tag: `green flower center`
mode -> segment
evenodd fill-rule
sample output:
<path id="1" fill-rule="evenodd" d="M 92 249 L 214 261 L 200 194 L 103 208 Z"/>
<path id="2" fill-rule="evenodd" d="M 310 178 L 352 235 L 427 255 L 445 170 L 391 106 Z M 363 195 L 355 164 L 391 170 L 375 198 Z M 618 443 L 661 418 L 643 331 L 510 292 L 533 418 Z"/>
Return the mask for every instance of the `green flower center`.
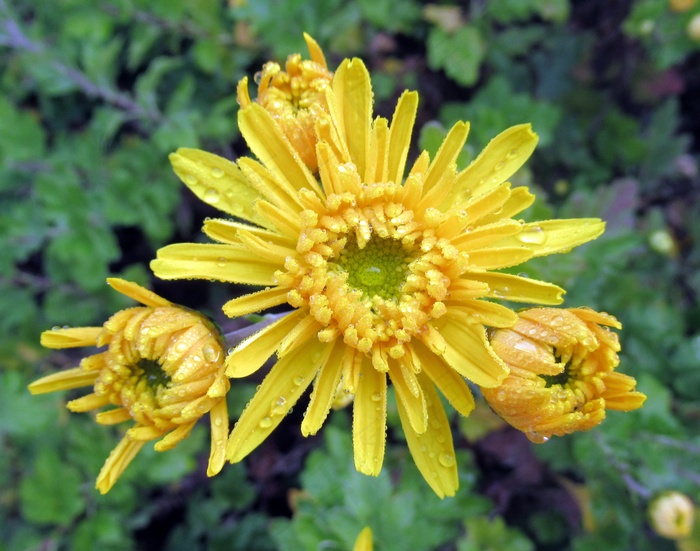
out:
<path id="1" fill-rule="evenodd" d="M 165 372 L 157 361 L 149 359 L 143 358 L 139 360 L 134 368 L 134 375 L 141 380 L 145 380 L 149 388 L 154 391 L 161 387 L 167 386 L 171 381 L 170 376 Z"/>
<path id="2" fill-rule="evenodd" d="M 360 248 L 355 240 L 350 241 L 342 251 L 336 264 L 348 273 L 348 284 L 368 297 L 378 296 L 386 300 L 398 301 L 408 273 L 408 265 L 411 260 L 410 255 L 403 247 L 400 241 L 392 239 L 373 238 L 368 241 L 364 248 Z"/>

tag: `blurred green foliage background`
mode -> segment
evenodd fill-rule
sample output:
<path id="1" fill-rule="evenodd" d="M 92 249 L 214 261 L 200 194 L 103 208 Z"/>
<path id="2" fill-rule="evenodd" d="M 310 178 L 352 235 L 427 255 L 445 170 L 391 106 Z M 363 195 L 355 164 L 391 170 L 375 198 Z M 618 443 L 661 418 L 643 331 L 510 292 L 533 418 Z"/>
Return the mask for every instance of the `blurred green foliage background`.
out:
<path id="1" fill-rule="evenodd" d="M 676 489 L 700 503 L 700 72 L 700 41 L 689 30 L 690 19 L 700 16 L 700 3 L 659 0 L 481 0 L 423 2 L 416 0 L 230 0 L 228 4 L 215 0 L 0 0 L 0 521 L 0 550 L 263 550 L 350 549 L 362 526 L 371 525 L 378 550 L 697 550 L 700 538 L 676 543 L 653 534 L 645 514 L 650 499 L 661 490 Z M 200 222 L 217 213 L 191 195 L 172 173 L 166 156 L 179 146 L 200 147 L 231 158 L 247 153 L 236 127 L 235 84 L 266 61 L 305 51 L 301 31 L 307 31 L 323 46 L 332 69 L 345 56 L 362 56 L 372 72 L 377 112 L 389 117 L 397 97 L 406 87 L 421 91 L 419 146 L 433 151 L 456 119 L 470 120 L 472 132 L 460 162 L 466 163 L 496 134 L 514 123 L 531 122 L 542 140 L 532 159 L 517 177 L 536 191 L 539 199 L 527 214 L 531 218 L 598 216 L 609 222 L 606 235 L 574 252 L 529 262 L 524 272 L 568 288 L 566 306 L 586 305 L 615 314 L 623 323 L 621 371 L 635 376 L 648 401 L 639 412 L 609 414 L 601 428 L 535 445 L 501 424 L 482 403 L 470 418 L 454 420 L 462 486 L 456 498 L 439 501 L 419 476 L 403 443 L 395 405 L 389 414 L 389 445 L 384 470 L 377 480 L 355 473 L 346 412 L 336 412 L 320 437 L 302 439 L 298 430 L 301 407 L 243 465 L 227 466 L 217 478 L 206 479 L 207 433 L 203 425 L 174 451 L 158 454 L 147 445 L 108 496 L 93 490 L 94 479 L 120 432 L 65 411 L 66 396 L 29 397 L 25 384 L 42 374 L 77 365 L 79 354 L 41 350 L 39 332 L 56 325 L 98 325 L 127 302 L 107 287 L 105 278 L 114 274 L 148 285 L 172 300 L 204 311 L 224 324 L 219 307 L 237 288 L 200 282 L 168 283 L 153 281 L 147 267 L 157 248 L 167 243 L 200 239 Z M 236 385 L 228 400 L 235 417 L 254 390 L 255 381 Z"/>

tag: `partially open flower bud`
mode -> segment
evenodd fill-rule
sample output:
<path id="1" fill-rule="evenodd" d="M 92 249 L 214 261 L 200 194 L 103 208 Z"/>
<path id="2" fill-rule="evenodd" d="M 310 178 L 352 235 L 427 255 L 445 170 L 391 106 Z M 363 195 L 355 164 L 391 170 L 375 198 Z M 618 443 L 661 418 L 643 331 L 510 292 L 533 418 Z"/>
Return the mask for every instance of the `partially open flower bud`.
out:
<path id="1" fill-rule="evenodd" d="M 695 507 L 691 500 L 685 495 L 676 491 L 668 491 L 662 493 L 652 500 L 649 507 L 649 517 L 652 528 L 660 536 L 671 539 L 681 539 L 690 535 L 693 527 Z"/>
<path id="2" fill-rule="evenodd" d="M 265 64 L 261 72 L 256 74 L 254 79 L 258 87 L 257 103 L 261 104 L 273 117 L 304 163 L 315 173 L 318 169 L 316 150 L 317 137 L 315 128 L 317 120 L 329 110 L 326 99 L 326 91 L 331 85 L 333 73 L 328 70 L 323 52 L 317 43 L 309 35 L 304 34 L 310 54 L 311 60 L 303 60 L 300 54 L 293 54 L 288 57 L 284 69 L 277 63 L 270 61 Z M 244 108 L 252 102 L 248 90 L 248 80 L 246 76 L 239 83 L 237 88 L 239 105 Z"/>
<path id="3" fill-rule="evenodd" d="M 606 409 L 627 411 L 639 408 L 647 396 L 635 390 L 635 378 L 613 371 L 620 364 L 617 353 L 620 349 L 617 335 L 604 326 L 621 327 L 613 316 L 583 308 L 564 309 L 550 308 L 534 308 L 519 313 L 519 320 L 512 328 L 494 330 L 490 338 L 493 349 L 509 365 L 510 373 L 498 388 L 482 388 L 482 393 L 494 411 L 513 426 L 524 432 L 531 441 L 541 444 L 554 434 L 558 436 L 592 428 L 604 419 Z"/>
<path id="4" fill-rule="evenodd" d="M 95 388 L 90 394 L 68 402 L 67 408 L 75 412 L 84 412 L 112 405 L 117 407 L 96 414 L 96 422 L 106 425 L 117 424 L 131 419 L 135 422 L 108 458 L 98 477 L 96 487 L 104 494 L 110 489 L 147 440 L 162 439 L 155 444 L 156 451 L 168 450 L 187 437 L 198 420 L 206 413 L 210 414 L 212 439 L 208 475 L 212 476 L 220 471 L 223 465 L 228 432 L 228 412 L 225 398 L 231 384 L 224 374 L 224 345 L 220 333 L 208 319 L 198 313 L 173 304 L 139 285 L 119 279 L 109 279 L 109 283 L 118 291 L 145 305 L 119 311 L 100 327 L 65 328 L 46 331 L 42 334 L 41 344 L 49 348 L 67 348 L 87 346 L 107 346 L 106 350 L 82 359 L 80 366 L 44 377 L 29 385 L 29 390 L 34 394 L 91 386 Z"/>

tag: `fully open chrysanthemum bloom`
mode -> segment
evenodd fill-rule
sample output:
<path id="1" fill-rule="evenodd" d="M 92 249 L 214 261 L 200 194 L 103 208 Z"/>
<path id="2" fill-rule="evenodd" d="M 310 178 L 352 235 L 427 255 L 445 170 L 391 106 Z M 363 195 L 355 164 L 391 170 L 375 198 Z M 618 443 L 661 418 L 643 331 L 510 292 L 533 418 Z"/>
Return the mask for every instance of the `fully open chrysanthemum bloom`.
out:
<path id="1" fill-rule="evenodd" d="M 330 87 L 333 74 L 328 70 L 323 52 L 317 43 L 308 34 L 304 33 L 311 59 L 303 61 L 300 54 L 293 54 L 288 57 L 283 71 L 278 63 L 270 61 L 265 64 L 261 72 L 255 75 L 255 80 L 258 85 L 258 93 L 256 101 L 269 112 L 282 129 L 287 138 L 312 172 L 317 172 L 316 144 L 317 140 L 315 126 L 316 120 L 327 113 L 326 90 Z M 237 90 L 237 99 L 243 109 L 252 102 L 248 91 L 248 80 L 246 76 L 239 82 Z"/>
<path id="2" fill-rule="evenodd" d="M 459 173 L 454 163 L 466 140 L 468 125 L 459 122 L 449 133 L 434 160 L 422 152 L 406 176 L 405 167 L 418 101 L 417 93 L 403 93 L 390 123 L 382 117 L 372 120 L 372 93 L 369 75 L 362 61 L 345 59 L 337 71 L 327 97 L 331 117 L 317 121 L 320 182 L 316 180 L 265 109 L 254 103 L 239 111 L 239 127 L 259 162 L 242 157 L 237 164 L 201 151 L 182 149 L 170 158 L 183 182 L 204 182 L 226 199 L 220 208 L 251 223 L 209 219 L 203 230 L 220 244 L 175 244 L 161 249 L 151 267 L 160 278 L 199 278 L 266 286 L 264 290 L 233 299 L 223 307 L 227 316 L 239 316 L 287 303 L 295 309 L 242 343 L 227 357 L 228 374 L 234 378 L 252 374 L 276 351 L 279 358 L 236 424 L 229 442 L 228 459 L 239 462 L 268 436 L 313 381 L 313 393 L 301 428 L 304 435 L 316 434 L 326 418 L 338 385 L 355 395 L 353 410 L 354 459 L 358 471 L 376 476 L 382 467 L 385 443 L 387 384 L 393 384 L 407 441 L 418 468 L 438 495 L 453 495 L 458 485 L 451 431 L 436 388 L 465 416 L 475 405 L 464 377 L 484 387 L 498 387 L 509 371 L 487 342 L 485 326 L 510 327 L 518 320 L 515 312 L 485 298 L 558 305 L 563 290 L 552 284 L 493 271 L 518 264 L 534 256 L 564 252 L 601 234 L 604 224 L 596 219 L 554 220 L 528 224 L 513 218 L 535 199 L 526 188 L 512 189 L 507 180 L 530 156 L 538 139 L 528 124 L 510 128 L 494 139 L 471 165 Z"/>
<path id="3" fill-rule="evenodd" d="M 99 327 L 54 329 L 43 333 L 41 339 L 42 346 L 56 349 L 89 346 L 108 346 L 106 350 L 83 359 L 78 367 L 44 377 L 29 385 L 29 390 L 35 394 L 92 386 L 93 393 L 68 402 L 67 407 L 74 412 L 83 412 L 111 405 L 118 407 L 97 413 L 96 420 L 99 424 L 112 425 L 133 419 L 135 423 L 107 459 L 97 479 L 96 488 L 105 494 L 110 489 L 147 440 L 163 438 L 153 446 L 158 451 L 168 450 L 187 437 L 198 420 L 209 411 L 211 424 L 211 450 L 207 475 L 212 476 L 220 471 L 224 463 L 228 429 L 228 411 L 225 397 L 231 385 L 224 373 L 224 349 L 219 331 L 202 315 L 173 304 L 139 285 L 116 278 L 107 280 L 118 291 L 144 305 L 120 311 Z"/>
<path id="4" fill-rule="evenodd" d="M 635 390 L 635 378 L 614 371 L 620 362 L 617 353 L 620 349 L 618 336 L 603 325 L 621 329 L 620 323 L 612 316 L 583 308 L 562 309 L 548 308 L 535 308 L 521 312 L 519 321 L 513 328 L 494 330 L 490 340 L 494 350 L 510 367 L 510 374 L 498 388 L 482 388 L 482 392 L 489 404 L 504 420 L 525 433 L 532 442 L 541 443 L 553 435 L 561 436 L 569 433 L 591 429 L 605 419 L 605 409 L 628 411 L 641 407 L 647 396 Z"/>

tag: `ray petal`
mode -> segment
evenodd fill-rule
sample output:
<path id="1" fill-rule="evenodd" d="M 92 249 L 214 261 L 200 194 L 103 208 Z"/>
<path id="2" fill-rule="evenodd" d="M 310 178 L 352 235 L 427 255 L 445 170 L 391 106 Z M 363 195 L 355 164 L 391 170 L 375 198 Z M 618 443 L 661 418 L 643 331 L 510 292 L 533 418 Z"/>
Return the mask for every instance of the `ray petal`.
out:
<path id="1" fill-rule="evenodd" d="M 252 152 L 260 159 L 263 164 L 279 181 L 284 182 L 296 190 L 304 188 L 312 190 L 322 196 L 322 192 L 317 182 L 309 170 L 296 153 L 279 126 L 265 108 L 256 103 L 252 103 L 239 111 L 238 116 L 239 128 Z"/>
<path id="2" fill-rule="evenodd" d="M 253 210 L 254 201 L 261 196 L 259 192 L 253 188 L 234 163 L 217 155 L 196 149 L 182 148 L 171 154 L 169 158 L 174 170 L 179 177 L 199 199 L 228 214 L 259 224 L 264 224 L 264 220 Z"/>
<path id="3" fill-rule="evenodd" d="M 122 473 L 144 445 L 146 441 L 135 441 L 125 435 L 118 445 L 113 449 L 98 475 L 96 483 L 96 488 L 103 494 L 107 493 L 112 487 Z"/>
<path id="4" fill-rule="evenodd" d="M 464 378 L 448 365 L 441 357 L 437 356 L 431 352 L 420 342 L 413 343 L 413 349 L 420 362 L 422 372 L 426 374 L 450 403 L 454 409 L 464 416 L 468 416 L 473 411 L 475 404 L 473 396 Z M 428 385 L 423 385 L 424 390 Z"/>
<path id="5" fill-rule="evenodd" d="M 229 244 L 213 244 L 179 243 L 160 248 L 157 252 L 157 258 L 151 262 L 151 269 L 157 277 L 167 280 L 197 278 L 227 282 L 257 285 L 274 285 L 274 272 L 282 267 L 278 264 L 269 262 L 241 245 Z"/>
<path id="6" fill-rule="evenodd" d="M 42 394 L 57 391 L 92 386 L 99 375 L 99 372 L 86 370 L 82 367 L 76 367 L 43 377 L 27 386 L 31 394 Z"/>
<path id="7" fill-rule="evenodd" d="M 75 328 L 64 328 L 45 331 L 41 334 L 40 344 L 46 348 L 59 349 L 90 346 L 95 346 L 99 336 L 104 329 L 101 327 L 79 327 Z"/>
<path id="8" fill-rule="evenodd" d="M 492 387 L 500 385 L 507 375 L 509 371 L 506 365 L 492 350 L 487 340 L 485 328 L 479 324 L 467 324 L 462 321 L 451 316 L 448 309 L 448 314 L 439 319 L 439 331 L 445 340 L 447 346 L 442 358 L 456 371 L 479 386 Z"/>
<path id="9" fill-rule="evenodd" d="M 372 111 L 372 91 L 369 73 L 361 59 L 345 59 L 338 68 L 333 79 L 333 89 L 341 135 L 345 136 L 351 158 L 357 167 L 358 173 L 364 175 L 366 168 L 370 139 L 370 131 Z"/>
<path id="10" fill-rule="evenodd" d="M 605 228 L 605 222 L 594 218 L 581 218 L 577 219 L 558 219 L 533 222 L 523 225 L 521 233 L 505 238 L 497 243 L 498 247 L 507 246 L 517 246 L 526 247 L 532 251 L 535 257 L 558 253 L 567 252 L 573 248 L 587 242 L 595 239 L 601 235 Z"/>
<path id="11" fill-rule="evenodd" d="M 312 339 L 305 347 L 298 348 L 278 361 L 267 375 L 235 425 L 229 439 L 226 458 L 233 463 L 240 461 L 258 446 L 277 426 L 311 383 L 318 370 L 325 362 L 333 346 Z"/>
<path id="12" fill-rule="evenodd" d="M 211 477 L 219 473 L 223 467 L 225 460 L 229 427 L 229 423 L 227 403 L 225 399 L 218 402 L 210 411 L 211 439 L 211 445 L 210 454 L 207 471 L 207 476 Z"/>
<path id="13" fill-rule="evenodd" d="M 407 158 L 411 141 L 411 136 L 415 121 L 419 97 L 417 92 L 413 92 L 405 91 L 399 99 L 391 121 L 389 134 L 388 165 L 387 181 L 398 183 L 402 183 Z"/>
<path id="14" fill-rule="evenodd" d="M 449 422 L 439 397 L 433 386 L 432 382 L 425 376 L 419 373 L 419 378 L 426 400 L 430 405 L 428 409 L 428 415 L 430 422 L 426 431 L 422 434 L 416 432 L 411 424 L 404 404 L 399 400 L 397 404 L 401 422 L 411 454 L 417 467 L 434 492 L 441 498 L 455 495 L 459 485 L 458 475 L 453 442 Z"/>
<path id="15" fill-rule="evenodd" d="M 387 388 L 386 374 L 378 371 L 373 367 L 368 359 L 364 358 L 358 383 L 353 408 L 353 445 L 355 466 L 358 471 L 369 476 L 378 476 L 382 468 L 386 441 L 386 422 Z"/>
<path id="16" fill-rule="evenodd" d="M 487 272 L 489 273 L 465 274 L 467 278 L 489 284 L 490 291 L 486 296 L 499 299 L 545 305 L 559 305 L 563 300 L 564 289 L 556 285 L 550 283 L 510 274 L 503 273 Z"/>
<path id="17" fill-rule="evenodd" d="M 341 339 L 337 339 L 329 356 L 315 380 L 313 389 L 308 406 L 301 425 L 302 435 L 307 436 L 316 434 L 327 417 L 335 398 L 343 369 L 343 358 L 348 347 L 343 343 Z"/>
<path id="18" fill-rule="evenodd" d="M 308 310 L 300 309 L 288 314 L 257 332 L 240 343 L 228 356 L 225 361 L 227 368 L 226 373 L 227 377 L 238 378 L 248 376 L 260 368 L 277 349 L 282 341 L 295 326 L 308 315 Z"/>
<path id="19" fill-rule="evenodd" d="M 225 315 L 232 318 L 248 315 L 257 312 L 282 304 L 286 302 L 288 289 L 283 287 L 274 287 L 256 292 L 247 294 L 230 300 L 223 305 L 222 309 Z"/>

